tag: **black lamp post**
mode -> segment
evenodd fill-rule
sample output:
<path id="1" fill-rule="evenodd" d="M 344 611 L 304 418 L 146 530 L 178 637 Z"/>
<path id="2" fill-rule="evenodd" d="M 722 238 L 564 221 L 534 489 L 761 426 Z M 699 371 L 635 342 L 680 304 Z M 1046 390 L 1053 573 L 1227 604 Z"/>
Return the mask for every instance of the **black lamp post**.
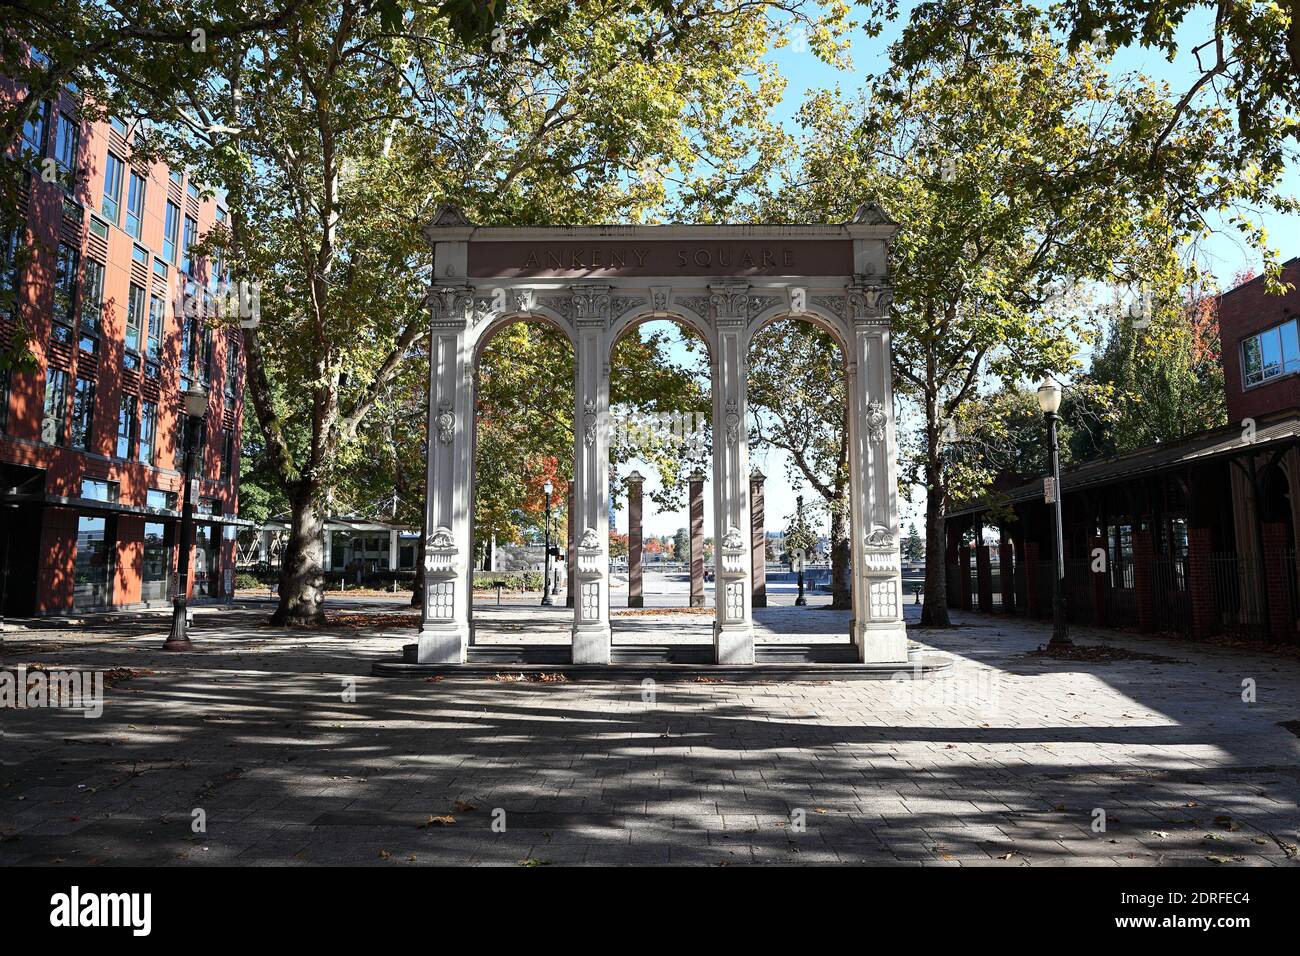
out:
<path id="1" fill-rule="evenodd" d="M 196 380 L 184 394 L 184 402 L 186 417 L 184 467 L 184 481 L 177 564 L 177 586 L 174 598 L 171 632 L 163 645 L 163 650 L 188 651 L 193 649 L 187 634 L 187 598 L 194 503 L 191 491 L 194 479 L 195 463 L 198 453 L 199 436 L 208 403 L 207 389 Z"/>
<path id="2" fill-rule="evenodd" d="M 795 602 L 795 606 L 803 607 L 807 605 L 805 593 L 805 577 L 806 551 L 802 548 L 796 548 L 796 555 L 799 563 L 798 572 L 798 594 Z M 803 513 L 803 499 L 801 494 L 797 499 L 797 526 L 802 534 L 804 528 Z"/>
<path id="3" fill-rule="evenodd" d="M 1039 387 L 1037 394 L 1039 403 L 1048 423 L 1048 432 L 1052 493 L 1050 497 L 1053 511 L 1054 544 L 1053 633 L 1051 644 L 1061 646 L 1072 644 L 1066 618 L 1064 549 L 1063 542 L 1062 494 L 1060 485 L 1059 446 L 1057 429 L 1062 393 L 1061 385 L 1049 375 Z"/>
<path id="4" fill-rule="evenodd" d="M 543 490 L 546 496 L 545 515 L 545 543 L 544 570 L 541 605 L 546 606 L 553 606 L 554 602 L 552 598 L 550 582 L 551 574 L 551 545 L 550 540 L 551 508 L 551 498 L 553 490 L 553 483 L 548 479 L 543 486 Z"/>

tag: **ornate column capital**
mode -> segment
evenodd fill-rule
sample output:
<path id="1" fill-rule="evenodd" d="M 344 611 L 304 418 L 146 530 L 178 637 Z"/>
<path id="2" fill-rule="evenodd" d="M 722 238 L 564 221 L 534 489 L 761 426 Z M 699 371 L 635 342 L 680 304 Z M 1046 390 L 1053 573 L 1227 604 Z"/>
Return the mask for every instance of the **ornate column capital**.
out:
<path id="1" fill-rule="evenodd" d="M 579 326 L 597 326 L 607 329 L 610 319 L 610 311 L 611 301 L 609 285 L 588 283 L 571 285 L 574 319 Z"/>
<path id="2" fill-rule="evenodd" d="M 848 288 L 848 299 L 850 318 L 854 325 L 885 326 L 889 325 L 893 294 L 893 287 L 882 277 L 857 276 Z"/>
<path id="3" fill-rule="evenodd" d="M 464 328 L 472 323 L 474 308 L 474 287 L 467 285 L 435 285 L 431 290 L 426 300 L 431 310 L 431 328 L 455 330 Z"/>
<path id="4" fill-rule="evenodd" d="M 720 326 L 743 324 L 748 320 L 749 296 L 749 283 L 743 280 L 729 280 L 716 284 L 709 284 L 710 302 L 716 320 Z"/>

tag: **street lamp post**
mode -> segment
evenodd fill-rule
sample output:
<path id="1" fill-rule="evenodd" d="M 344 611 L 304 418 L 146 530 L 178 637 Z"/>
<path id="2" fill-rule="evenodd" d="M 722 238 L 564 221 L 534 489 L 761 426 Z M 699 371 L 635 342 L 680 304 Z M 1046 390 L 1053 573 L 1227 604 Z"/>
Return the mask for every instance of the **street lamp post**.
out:
<path id="1" fill-rule="evenodd" d="M 194 504 L 192 490 L 201 426 L 207 410 L 208 398 L 207 388 L 195 380 L 184 394 L 184 403 L 186 417 L 184 467 L 184 481 L 177 564 L 177 586 L 174 598 L 171 631 L 163 646 L 163 650 L 188 651 L 193 649 L 187 634 L 187 597 Z"/>
<path id="2" fill-rule="evenodd" d="M 1062 391 L 1061 385 L 1053 377 L 1047 376 L 1037 391 L 1038 401 L 1047 421 L 1049 444 L 1051 493 L 1050 498 L 1053 511 L 1054 544 L 1053 633 L 1051 644 L 1061 646 L 1072 644 L 1066 616 L 1064 549 L 1063 542 L 1062 493 L 1060 483 L 1058 425 Z"/>
<path id="3" fill-rule="evenodd" d="M 548 479 L 543 486 L 543 490 L 546 496 L 545 515 L 545 544 L 544 569 L 541 606 L 553 606 L 554 602 L 551 595 L 550 581 L 551 577 L 551 545 L 550 541 L 551 519 L 551 497 L 553 490 L 553 483 Z"/>

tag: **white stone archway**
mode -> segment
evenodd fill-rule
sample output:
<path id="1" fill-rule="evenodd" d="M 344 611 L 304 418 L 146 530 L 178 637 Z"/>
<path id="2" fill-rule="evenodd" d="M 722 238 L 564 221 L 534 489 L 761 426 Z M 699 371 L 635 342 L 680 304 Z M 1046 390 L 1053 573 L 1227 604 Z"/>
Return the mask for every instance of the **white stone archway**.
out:
<path id="1" fill-rule="evenodd" d="M 575 354 L 574 474 L 575 588 L 572 657 L 574 664 L 608 664 L 611 659 L 608 544 L 610 355 L 625 329 L 646 319 L 675 318 L 698 331 L 709 346 L 712 367 L 714 520 L 716 592 L 713 659 L 720 664 L 750 664 L 755 658 L 751 600 L 750 486 L 746 418 L 746 361 L 752 334 L 770 320 L 786 316 L 810 319 L 832 330 L 844 348 L 848 383 L 854 643 L 858 662 L 904 664 L 909 656 L 902 617 L 896 478 L 896 441 L 891 387 L 889 245 L 897 228 L 875 206 L 866 206 L 848 223 L 836 225 L 745 226 L 474 227 L 452 208 L 444 208 L 425 231 L 433 248 L 426 520 L 426 593 L 416 657 L 420 664 L 455 664 L 467 661 L 472 594 L 473 372 L 480 345 L 502 322 L 518 319 L 544 320 L 564 330 Z"/>

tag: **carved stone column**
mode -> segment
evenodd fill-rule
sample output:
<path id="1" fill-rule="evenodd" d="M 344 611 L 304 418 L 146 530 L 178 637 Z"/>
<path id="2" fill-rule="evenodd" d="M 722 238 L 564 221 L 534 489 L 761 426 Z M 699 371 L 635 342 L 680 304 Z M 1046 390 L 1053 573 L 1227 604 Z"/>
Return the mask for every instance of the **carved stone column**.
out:
<path id="1" fill-rule="evenodd" d="M 629 519 L 628 528 L 628 606 L 632 608 L 644 608 L 643 587 L 643 544 L 642 527 L 643 487 L 644 477 L 635 469 L 627 478 Z"/>
<path id="2" fill-rule="evenodd" d="M 432 295 L 426 487 L 425 591 L 416 657 L 420 663 L 465 663 L 470 634 L 469 612 L 471 599 L 470 548 L 471 525 L 470 494 L 472 475 L 471 430 L 473 410 L 466 333 L 472 302 L 472 290 L 467 287 L 436 287 Z"/>
<path id="3" fill-rule="evenodd" d="M 902 618 L 900 554 L 897 500 L 897 447 L 892 395 L 889 313 L 893 291 L 883 279 L 859 279 L 848 290 L 852 337 L 848 345 L 848 380 L 852 546 L 853 560 L 853 638 L 860 662 L 907 662 L 907 637 Z"/>
<path id="4" fill-rule="evenodd" d="M 755 466 L 750 476 L 751 518 L 752 531 L 751 552 L 752 580 L 752 607 L 767 607 L 766 580 L 766 543 L 764 493 L 765 474 Z"/>
<path id="5" fill-rule="evenodd" d="M 608 340 L 610 297 L 608 286 L 585 284 L 573 286 L 576 364 L 575 381 L 575 408 L 574 515 L 576 541 L 575 594 L 572 657 L 574 664 L 610 663 L 611 633 L 609 620 L 608 509 L 609 454 L 607 421 L 609 396 Z"/>
<path id="6" fill-rule="evenodd" d="M 749 480 L 746 422 L 746 326 L 749 302 L 748 285 L 742 281 L 709 286 L 717 341 L 712 380 L 713 412 L 715 563 L 715 662 L 723 664 L 752 664 L 754 660 L 754 639 L 751 618 Z"/>

